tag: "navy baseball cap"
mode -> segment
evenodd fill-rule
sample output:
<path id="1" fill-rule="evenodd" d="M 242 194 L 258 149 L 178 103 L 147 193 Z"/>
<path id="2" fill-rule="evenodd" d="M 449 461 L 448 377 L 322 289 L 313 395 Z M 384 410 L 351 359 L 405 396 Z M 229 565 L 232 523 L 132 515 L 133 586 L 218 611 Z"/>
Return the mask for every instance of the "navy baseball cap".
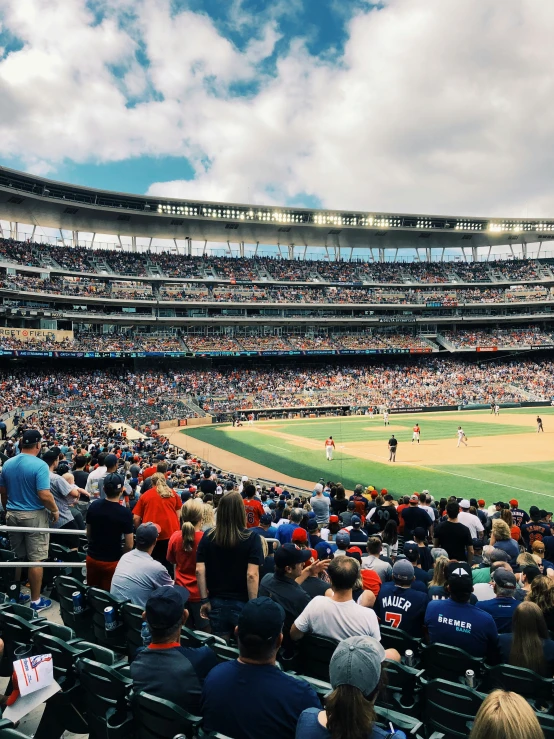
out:
<path id="1" fill-rule="evenodd" d="M 118 459 L 116 455 L 114 454 L 109 454 L 105 457 L 104 466 L 108 467 L 112 467 L 117 465 L 118 463 Z"/>
<path id="2" fill-rule="evenodd" d="M 312 553 L 310 549 L 301 549 L 292 543 L 287 543 L 278 548 L 275 552 L 274 557 L 274 562 L 276 567 L 283 568 L 287 566 L 293 566 L 299 563 L 304 563 L 312 557 Z"/>
<path id="3" fill-rule="evenodd" d="M 124 477 L 116 473 L 110 473 L 103 478 L 103 489 L 106 494 L 112 494 L 119 493 L 123 490 L 124 486 Z"/>
<path id="4" fill-rule="evenodd" d="M 446 572 L 447 581 L 450 591 L 456 594 L 465 594 L 473 592 L 473 585 L 471 569 L 467 563 L 463 562 L 451 562 L 448 566 Z"/>
<path id="5" fill-rule="evenodd" d="M 336 536 L 335 538 L 335 542 L 337 545 L 342 544 L 340 545 L 345 545 L 345 548 L 349 546 L 350 546 L 350 536 L 347 532 L 339 531 Z"/>
<path id="6" fill-rule="evenodd" d="M 149 547 L 157 541 L 161 529 L 159 525 L 152 522 L 142 523 L 137 529 L 136 532 L 135 542 L 137 546 Z"/>
<path id="7" fill-rule="evenodd" d="M 37 443 L 41 441 L 42 437 L 41 433 L 37 430 L 33 429 L 29 429 L 23 433 L 22 442 L 23 446 L 29 446 Z"/>
<path id="8" fill-rule="evenodd" d="M 165 630 L 177 625 L 181 620 L 185 606 L 189 598 L 190 594 L 187 588 L 180 586 L 165 586 L 155 589 L 147 600 L 145 608 L 146 620 L 150 627 L 154 629 Z"/>
<path id="9" fill-rule="evenodd" d="M 411 561 L 416 561 L 419 556 L 419 546 L 414 541 L 408 541 L 410 542 L 405 542 L 403 552 L 407 559 Z"/>
<path id="10" fill-rule="evenodd" d="M 247 602 L 240 614 L 238 620 L 238 635 L 241 640 L 248 640 L 249 637 L 257 637 L 265 641 L 274 640 L 282 631 L 283 625 L 285 618 L 285 612 L 281 605 L 267 597 L 258 597 Z"/>

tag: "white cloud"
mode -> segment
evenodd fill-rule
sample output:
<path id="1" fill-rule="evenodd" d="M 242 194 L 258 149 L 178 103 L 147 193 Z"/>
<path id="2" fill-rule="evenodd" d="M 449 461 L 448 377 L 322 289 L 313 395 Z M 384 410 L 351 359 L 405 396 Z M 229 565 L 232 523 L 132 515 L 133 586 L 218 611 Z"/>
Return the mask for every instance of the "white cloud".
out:
<path id="1" fill-rule="evenodd" d="M 313 57 L 298 37 L 278 61 L 275 74 L 268 75 L 264 65 L 281 36 L 277 13 L 298 11 L 298 0 L 284 0 L 249 24 L 240 0 L 233 1 L 231 22 L 241 30 L 250 28 L 251 38 L 242 51 L 225 38 L 207 15 L 186 10 L 171 16 L 169 0 L 105 0 L 109 15 L 96 25 L 82 0 L 0 0 L 5 26 L 26 44 L 0 62 L 0 156 L 20 156 L 33 171 L 51 172 L 63 159 L 111 161 L 144 154 L 187 156 L 196 168 L 196 180 L 152 184 L 150 193 L 231 201 L 283 202 L 303 193 L 317 195 L 327 207 L 392 211 L 495 215 L 554 215 L 554 185 L 552 178 L 554 113 L 550 105 L 554 90 L 550 29 L 554 20 L 553 3 L 532 4 L 521 0 L 486 3 L 475 0 L 390 0 L 382 10 L 359 7 L 349 24 L 343 57 L 331 61 Z M 151 64 L 145 70 L 134 58 L 140 41 Z M 236 97 L 231 92 L 235 84 L 253 85 L 248 97 Z M 136 13 L 126 27 L 117 21 L 120 9 Z"/>

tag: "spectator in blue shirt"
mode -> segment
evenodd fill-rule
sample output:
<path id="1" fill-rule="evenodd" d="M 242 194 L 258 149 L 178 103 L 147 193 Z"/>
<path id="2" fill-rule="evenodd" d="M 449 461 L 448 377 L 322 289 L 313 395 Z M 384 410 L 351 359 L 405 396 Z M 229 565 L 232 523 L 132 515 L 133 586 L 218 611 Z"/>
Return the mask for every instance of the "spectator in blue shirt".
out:
<path id="1" fill-rule="evenodd" d="M 452 562 L 447 569 L 446 589 L 450 596 L 448 600 L 435 600 L 428 604 L 424 620 L 429 642 L 444 644 L 460 648 L 476 657 L 485 657 L 493 663 L 498 659 L 498 631 L 492 616 L 476 606 L 472 606 L 469 602 L 473 587 L 470 567 L 464 562 Z"/>
<path id="2" fill-rule="evenodd" d="M 55 524 L 59 518 L 59 512 L 50 488 L 50 480 L 49 469 L 46 463 L 38 458 L 41 447 L 41 435 L 39 431 L 31 429 L 24 432 L 21 442 L 21 453 L 5 462 L 2 471 L 2 485 L 0 492 L 3 507 L 6 511 L 6 525 L 14 527 L 49 528 L 50 521 Z M 49 533 L 28 532 L 24 533 L 10 532 L 9 537 L 12 548 L 20 561 L 42 562 L 48 558 Z M 29 568 L 29 578 L 31 589 L 31 606 L 36 612 L 51 607 L 51 600 L 41 597 L 43 570 L 42 566 Z M 16 568 L 16 579 L 20 578 L 21 570 Z"/>
<path id="3" fill-rule="evenodd" d="M 517 585 L 517 583 L 514 573 L 505 567 L 499 567 L 494 572 L 492 576 L 492 583 L 495 594 L 495 598 L 484 601 L 479 601 L 477 606 L 491 615 L 495 622 L 499 634 L 504 634 L 512 632 L 512 617 L 515 610 L 521 602 L 514 597 Z"/>
<path id="4" fill-rule="evenodd" d="M 393 582 L 384 582 L 380 589 L 374 608 L 377 615 L 383 625 L 398 628 L 417 638 L 421 636 L 422 627 L 428 601 L 427 593 L 415 590 L 411 586 L 415 579 L 413 566 L 408 560 L 404 559 L 396 562 L 392 570 Z"/>
<path id="5" fill-rule="evenodd" d="M 210 671 L 204 682 L 201 714 L 204 718 L 203 727 L 206 733 L 219 732 L 233 739 L 267 739 L 272 736 L 281 739 L 294 739 L 298 719 L 304 710 L 310 708 L 321 709 L 321 703 L 309 684 L 283 672 L 276 665 L 276 656 L 282 642 L 282 631 L 285 613 L 281 606 L 269 598 L 261 597 L 249 601 L 241 611 L 235 631 L 238 643 L 240 655 L 237 660 L 224 662 Z"/>
<path id="6" fill-rule="evenodd" d="M 265 538 L 276 538 L 277 527 L 272 525 L 273 521 L 272 516 L 268 513 L 260 515 L 260 525 L 251 529 L 253 531 L 261 536 Z"/>
<path id="7" fill-rule="evenodd" d="M 276 537 L 279 541 L 281 545 L 292 542 L 292 535 L 295 529 L 299 527 L 303 517 L 303 510 L 296 508 L 291 511 L 289 518 L 290 523 L 286 524 L 282 524 L 278 527 Z"/>

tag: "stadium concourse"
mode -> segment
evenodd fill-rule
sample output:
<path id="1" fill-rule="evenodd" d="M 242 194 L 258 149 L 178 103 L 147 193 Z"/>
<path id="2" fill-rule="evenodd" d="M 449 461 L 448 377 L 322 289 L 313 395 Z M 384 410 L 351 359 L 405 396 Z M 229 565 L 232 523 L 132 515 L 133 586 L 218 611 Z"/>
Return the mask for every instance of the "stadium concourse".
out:
<path id="1" fill-rule="evenodd" d="M 4 675 L 17 647 L 53 655 L 55 674 L 63 690 L 27 717 L 23 725 L 38 737 L 61 737 L 64 731 L 98 737 L 117 721 L 121 736 L 129 736 L 145 721 L 152 737 L 215 732 L 233 738 L 321 736 L 316 720 L 327 694 L 327 711 L 362 694 L 372 707 L 373 738 L 466 734 L 481 705 L 498 687 L 512 690 L 527 699 L 545 732 L 551 725 L 554 640 L 554 539 L 550 512 L 534 505 L 524 509 L 517 500 L 482 499 L 434 497 L 426 490 L 398 498 L 361 480 L 351 495 L 321 467 L 321 479 L 303 490 L 221 469 L 181 449 L 146 419 L 139 434 L 131 423 L 149 418 L 145 397 L 178 391 L 176 379 L 153 371 L 134 374 L 41 370 L 28 367 L 3 375 L 2 404 L 14 423 L 13 435 L 3 441 L 0 489 L 8 526 L 41 520 L 50 526 L 51 534 L 10 532 L 1 542 L 1 560 L 37 562 L 28 572 L 0 568 L 0 591 L 7 595 L 0 612 Z M 45 560 L 83 563 L 60 574 L 38 563 Z M 356 735 L 351 711 L 341 718 L 347 736 Z M 6 689 L 10 704 L 15 696 L 11 682 Z M 135 408 L 124 405 L 131 398 L 139 399 Z"/>

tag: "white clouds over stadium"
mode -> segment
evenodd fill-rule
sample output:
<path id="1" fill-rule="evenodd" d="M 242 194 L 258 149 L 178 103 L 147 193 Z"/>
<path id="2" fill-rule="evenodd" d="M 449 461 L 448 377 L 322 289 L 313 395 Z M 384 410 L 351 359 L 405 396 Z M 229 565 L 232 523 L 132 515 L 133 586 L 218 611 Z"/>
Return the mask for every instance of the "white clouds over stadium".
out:
<path id="1" fill-rule="evenodd" d="M 287 203 L 313 201 L 329 207 L 457 214 L 550 216 L 554 215 L 553 144 L 554 50 L 550 39 L 554 20 L 554 3 L 519 0 L 389 0 L 376 6 L 361 2 L 347 3 L 351 13 L 335 13 L 337 28 L 343 23 L 341 41 L 317 51 L 310 42 L 313 27 L 300 20 L 303 0 L 269 3 L 267 12 L 249 13 L 244 1 L 231 3 L 224 23 L 202 11 L 201 3 L 171 3 L 167 0 L 0 0 L 0 160 L 55 177 L 63 163 L 115 162 L 136 157 L 185 157 L 194 170 L 194 179 L 150 183 L 150 193 L 217 200 Z"/>

